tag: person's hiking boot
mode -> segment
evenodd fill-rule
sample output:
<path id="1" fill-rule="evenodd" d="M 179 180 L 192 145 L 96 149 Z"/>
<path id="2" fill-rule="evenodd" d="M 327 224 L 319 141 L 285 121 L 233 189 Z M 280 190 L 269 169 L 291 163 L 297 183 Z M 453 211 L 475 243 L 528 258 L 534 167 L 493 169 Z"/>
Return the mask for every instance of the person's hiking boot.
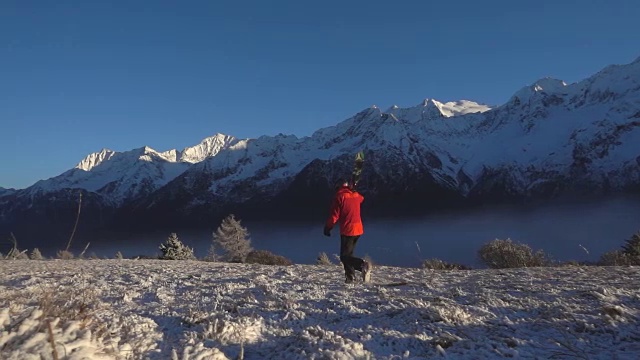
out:
<path id="1" fill-rule="evenodd" d="M 350 284 L 355 282 L 355 278 L 354 274 L 345 274 L 345 282 L 346 284 Z"/>
<path id="2" fill-rule="evenodd" d="M 362 267 L 362 274 L 363 282 L 366 283 L 370 282 L 371 278 L 371 273 L 372 267 L 370 263 L 366 261 L 364 261 Z"/>

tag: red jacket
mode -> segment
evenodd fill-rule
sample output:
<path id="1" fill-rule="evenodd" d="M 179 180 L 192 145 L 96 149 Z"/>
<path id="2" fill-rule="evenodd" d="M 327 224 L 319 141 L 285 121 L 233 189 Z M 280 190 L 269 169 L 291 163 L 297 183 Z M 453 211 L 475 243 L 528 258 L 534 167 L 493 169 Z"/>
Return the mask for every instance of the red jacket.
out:
<path id="1" fill-rule="evenodd" d="M 329 218 L 327 220 L 325 226 L 330 229 L 334 227 L 336 223 L 340 222 L 340 234 L 347 236 L 357 236 L 363 234 L 363 226 L 360 214 L 360 206 L 364 199 L 362 195 L 356 191 L 354 191 L 343 185 L 337 192 L 334 198 L 331 206 Z"/>

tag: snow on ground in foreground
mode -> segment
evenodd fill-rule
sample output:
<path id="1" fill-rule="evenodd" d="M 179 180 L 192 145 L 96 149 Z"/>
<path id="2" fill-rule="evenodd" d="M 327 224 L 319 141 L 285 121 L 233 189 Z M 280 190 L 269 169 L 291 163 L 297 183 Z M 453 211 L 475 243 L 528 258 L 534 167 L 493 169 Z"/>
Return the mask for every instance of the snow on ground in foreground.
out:
<path id="1" fill-rule="evenodd" d="M 54 359 L 52 343 L 59 359 L 237 359 L 243 350 L 244 359 L 422 359 L 427 358 L 472 359 L 516 358 L 640 359 L 640 267 L 579 267 L 457 271 L 438 271 L 410 268 L 379 267 L 374 269 L 373 284 L 344 285 L 342 268 L 336 266 L 295 265 L 290 267 L 160 260 L 17 260 L 0 262 L 0 359 Z M 378 286 L 395 280 L 406 280 L 409 284 L 401 286 Z"/>

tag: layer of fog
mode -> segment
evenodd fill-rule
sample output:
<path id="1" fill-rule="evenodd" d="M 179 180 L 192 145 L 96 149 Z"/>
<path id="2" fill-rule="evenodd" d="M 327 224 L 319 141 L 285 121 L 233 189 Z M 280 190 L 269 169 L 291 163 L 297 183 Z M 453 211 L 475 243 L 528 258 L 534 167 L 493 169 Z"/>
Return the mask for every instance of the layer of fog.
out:
<path id="1" fill-rule="evenodd" d="M 394 266 L 418 266 L 423 259 L 434 258 L 475 267 L 482 267 L 477 258 L 478 249 L 485 243 L 497 238 L 526 243 L 536 250 L 541 249 L 555 260 L 595 261 L 605 252 L 618 248 L 634 233 L 640 230 L 640 200 L 636 198 L 616 198 L 605 202 L 559 203 L 533 207 L 520 206 L 492 207 L 481 208 L 463 212 L 436 214 L 414 219 L 364 219 L 365 234 L 359 240 L 356 249 L 356 256 L 369 255 L 376 263 Z M 320 252 L 325 252 L 331 257 L 339 252 L 339 230 L 335 227 L 330 238 L 322 235 L 324 219 L 318 219 L 317 223 L 303 224 L 241 222 L 249 230 L 254 248 L 263 249 L 285 256 L 297 263 L 313 263 Z M 110 243 L 92 245 L 90 249 L 100 256 L 112 257 L 119 250 L 126 256 L 157 254 L 159 246 L 169 234 L 154 234 L 148 236 L 125 239 L 115 239 Z M 210 230 L 193 231 L 177 234 L 184 243 L 194 248 L 197 257 L 205 256 L 211 244 L 211 232 L 216 227 L 213 223 Z"/>

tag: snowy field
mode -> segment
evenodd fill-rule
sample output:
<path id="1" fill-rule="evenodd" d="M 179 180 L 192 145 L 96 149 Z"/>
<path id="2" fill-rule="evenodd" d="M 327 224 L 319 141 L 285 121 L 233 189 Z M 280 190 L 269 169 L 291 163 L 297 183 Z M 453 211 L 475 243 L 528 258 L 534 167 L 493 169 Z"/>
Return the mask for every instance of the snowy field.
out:
<path id="1" fill-rule="evenodd" d="M 412 268 L 376 267 L 372 284 L 344 285 L 342 269 L 337 266 L 295 265 L 290 267 L 181 261 L 115 260 L 26 260 L 0 261 L 0 359 L 330 359 L 484 359 L 507 358 L 542 359 L 640 359 L 640 267 L 574 267 L 501 270 L 437 271 Z M 397 286 L 380 286 L 403 279 L 408 284 Z"/>

